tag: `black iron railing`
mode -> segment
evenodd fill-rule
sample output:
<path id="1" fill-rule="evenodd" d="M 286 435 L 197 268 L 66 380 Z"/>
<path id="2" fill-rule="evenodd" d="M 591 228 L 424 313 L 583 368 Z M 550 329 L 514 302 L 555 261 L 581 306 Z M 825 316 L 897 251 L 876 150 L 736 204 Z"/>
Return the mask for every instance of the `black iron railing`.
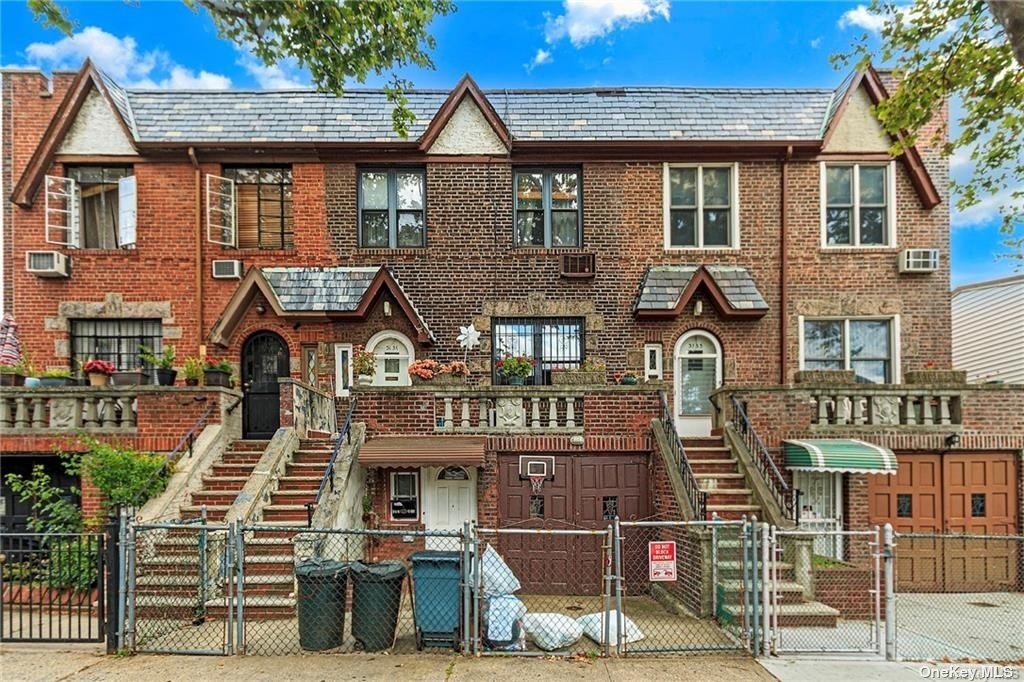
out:
<path id="1" fill-rule="evenodd" d="M 775 463 L 762 439 L 756 431 L 747 414 L 744 404 L 734 395 L 730 395 L 731 421 L 736 432 L 749 452 L 758 471 L 770 490 L 785 517 L 799 524 L 799 501 L 800 491 L 789 485 Z"/>
<path id="2" fill-rule="evenodd" d="M 665 392 L 660 392 L 661 412 L 660 421 L 672 457 L 680 473 L 685 493 L 698 520 L 707 520 L 707 493 L 700 489 L 675 426 L 675 421 Z"/>
<path id="3" fill-rule="evenodd" d="M 336 461 L 343 445 L 351 442 L 351 426 L 357 402 L 353 397 L 330 458 L 321 481 L 314 501 L 306 503 L 307 515 L 307 526 L 311 526 L 314 509 L 318 504 L 325 490 L 329 488 L 331 492 L 335 492 L 334 482 Z"/>

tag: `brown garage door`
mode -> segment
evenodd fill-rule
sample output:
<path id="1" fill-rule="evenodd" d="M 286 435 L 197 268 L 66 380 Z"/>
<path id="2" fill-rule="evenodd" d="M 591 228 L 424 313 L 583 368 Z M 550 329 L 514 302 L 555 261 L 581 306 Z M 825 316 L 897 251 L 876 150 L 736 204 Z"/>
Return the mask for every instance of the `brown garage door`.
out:
<path id="1" fill-rule="evenodd" d="M 871 525 L 891 523 L 897 533 L 963 533 L 983 535 L 1016 534 L 1016 465 L 1010 453 L 948 453 L 944 455 L 930 454 L 899 454 L 899 472 L 894 476 L 871 476 L 869 487 L 869 514 Z M 959 591 L 983 591 L 1013 589 L 1016 581 L 1016 543 L 1003 541 L 966 540 L 917 538 L 898 543 L 897 572 L 901 589 Z"/>
<path id="2" fill-rule="evenodd" d="M 529 481 L 519 479 L 519 455 L 501 455 L 499 459 L 499 521 L 502 527 L 603 529 L 617 515 L 625 521 L 648 516 L 647 457 L 642 455 L 613 455 L 555 456 L 554 479 L 545 482 L 540 493 L 534 496 Z M 522 583 L 524 592 L 543 594 L 598 594 L 601 588 L 603 538 L 597 536 L 504 534 L 499 539 L 499 549 Z"/>

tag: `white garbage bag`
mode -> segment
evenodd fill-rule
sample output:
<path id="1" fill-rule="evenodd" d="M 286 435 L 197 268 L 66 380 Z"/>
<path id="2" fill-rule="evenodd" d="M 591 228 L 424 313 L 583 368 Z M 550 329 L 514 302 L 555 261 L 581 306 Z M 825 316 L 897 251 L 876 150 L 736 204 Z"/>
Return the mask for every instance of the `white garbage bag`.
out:
<path id="1" fill-rule="evenodd" d="M 488 543 L 481 559 L 482 584 L 484 595 L 499 595 L 512 594 L 521 588 L 520 582 L 507 564 L 496 550 Z"/>
<path id="2" fill-rule="evenodd" d="M 637 625 L 626 616 L 613 609 L 609 613 L 609 622 L 606 624 L 604 612 L 598 612 L 582 616 L 576 620 L 586 635 L 599 644 L 616 644 L 619 628 L 622 627 L 624 643 L 633 643 L 643 639 L 644 635 Z M 606 626 L 608 626 L 607 637 L 605 632 Z"/>
<path id="3" fill-rule="evenodd" d="M 528 637 L 542 650 L 551 651 L 568 647 L 577 642 L 583 636 L 583 629 L 576 619 L 562 614 L 554 613 L 528 613 L 522 618 L 523 627 Z"/>
<path id="4" fill-rule="evenodd" d="M 519 651 L 525 650 L 525 636 L 522 625 L 522 620 L 528 614 L 525 606 L 519 599 L 512 595 L 492 595 L 485 598 L 483 616 L 485 646 L 490 650 Z"/>

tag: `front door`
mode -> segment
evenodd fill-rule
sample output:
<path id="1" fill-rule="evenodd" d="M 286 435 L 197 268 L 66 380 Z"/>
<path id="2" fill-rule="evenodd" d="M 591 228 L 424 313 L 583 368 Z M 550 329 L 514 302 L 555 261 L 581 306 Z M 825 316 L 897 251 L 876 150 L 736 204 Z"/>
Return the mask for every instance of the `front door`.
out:
<path id="1" fill-rule="evenodd" d="M 710 436 L 712 429 L 713 406 L 708 397 L 722 385 L 722 360 L 721 349 L 716 339 L 708 333 L 697 330 L 684 334 L 676 344 L 674 362 L 676 428 L 681 437 L 691 437 Z"/>
<path id="2" fill-rule="evenodd" d="M 243 347 L 241 368 L 244 394 L 243 437 L 247 439 L 265 440 L 272 438 L 280 425 L 280 390 L 278 378 L 289 376 L 289 358 L 286 344 L 279 336 L 271 332 L 259 332 L 248 339 Z"/>
<path id="3" fill-rule="evenodd" d="M 426 531 L 462 531 L 464 521 L 476 521 L 476 469 L 472 467 L 462 467 L 454 466 L 442 468 L 425 468 L 422 473 L 426 500 L 424 511 L 424 522 Z M 459 543 L 455 538 L 427 536 L 426 541 L 426 549 L 453 551 L 459 549 Z"/>

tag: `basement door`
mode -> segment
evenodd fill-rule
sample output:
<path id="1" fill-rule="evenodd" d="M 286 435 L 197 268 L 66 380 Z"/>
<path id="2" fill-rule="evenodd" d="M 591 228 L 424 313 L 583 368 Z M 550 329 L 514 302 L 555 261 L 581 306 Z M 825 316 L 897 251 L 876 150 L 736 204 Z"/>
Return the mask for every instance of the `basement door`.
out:
<path id="1" fill-rule="evenodd" d="M 256 333 L 245 342 L 242 353 L 242 387 L 244 392 L 243 437 L 247 439 L 264 440 L 272 438 L 280 425 L 280 386 L 277 378 L 289 376 L 289 359 L 286 343 L 276 334 L 264 331 Z"/>
<path id="2" fill-rule="evenodd" d="M 456 531 L 461 532 L 465 521 L 476 521 L 477 515 L 476 491 L 477 471 L 474 467 L 451 466 L 442 468 L 438 467 L 424 467 L 421 474 L 424 483 L 425 503 L 423 513 L 423 519 L 426 531 Z M 459 549 L 459 541 L 455 538 L 427 536 L 424 548 L 431 550 L 455 551 Z"/>

